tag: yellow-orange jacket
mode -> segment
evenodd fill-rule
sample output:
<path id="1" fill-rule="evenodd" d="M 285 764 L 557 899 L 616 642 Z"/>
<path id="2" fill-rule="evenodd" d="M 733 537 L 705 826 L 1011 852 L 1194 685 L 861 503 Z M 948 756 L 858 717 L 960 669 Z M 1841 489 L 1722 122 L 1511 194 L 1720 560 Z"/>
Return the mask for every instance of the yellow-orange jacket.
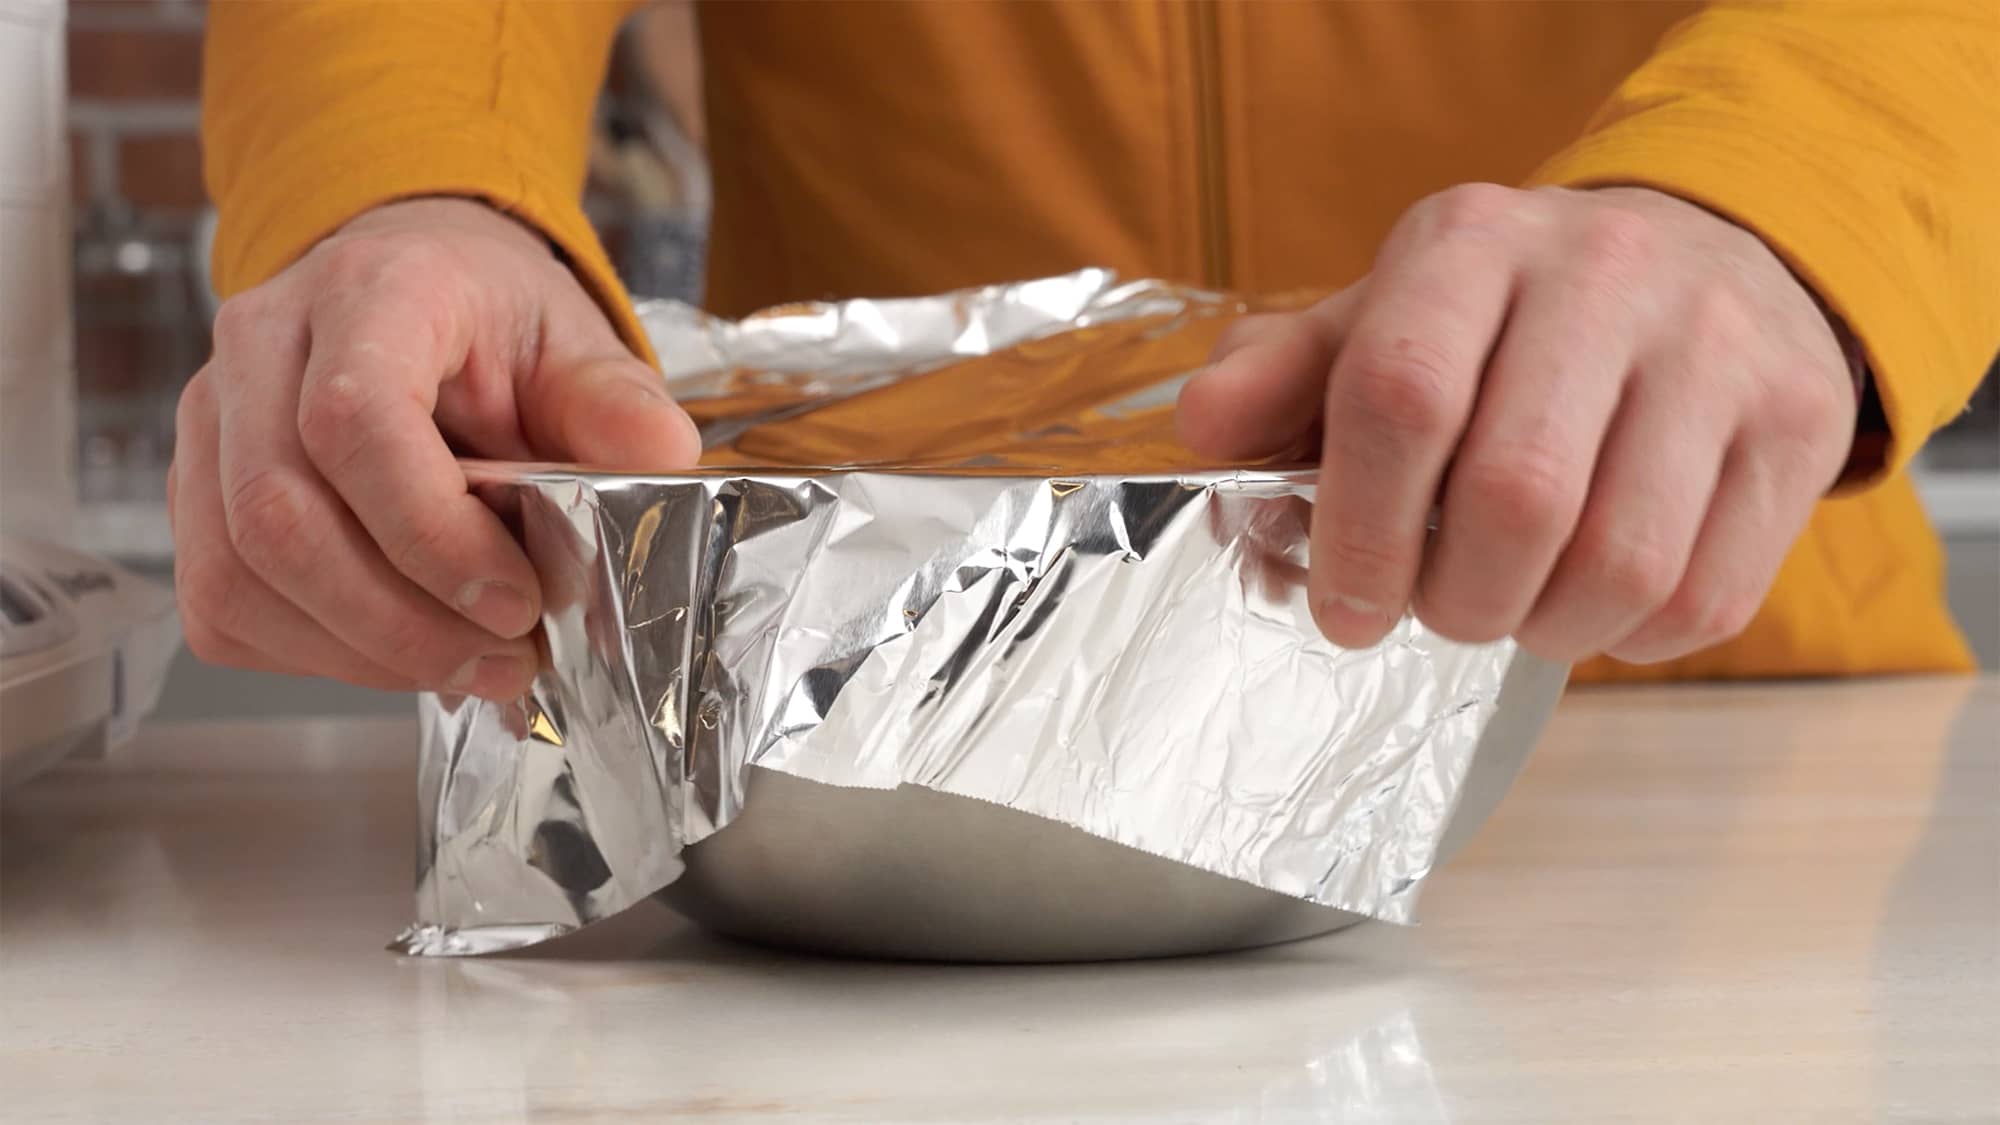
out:
<path id="1" fill-rule="evenodd" d="M 717 201 L 710 250 L 709 304 L 729 315 L 789 299 L 918 293 L 1095 265 L 1249 291 L 1341 286 L 1361 274 L 1392 220 L 1417 197 L 1461 181 L 1647 185 L 1697 201 L 1760 233 L 1859 336 L 1886 410 L 1892 440 L 1867 489 L 1822 503 L 1755 622 L 1739 640 L 1667 665 L 1639 670 L 1598 660 L 1579 671 L 1589 679 L 1964 670 L 1970 658 L 1942 603 L 1942 553 L 1901 466 L 1930 433 L 1959 411 L 2000 344 L 2000 5 L 1989 0 L 1763 3 L 1213 3 L 1206 0 L 967 4 L 863 2 L 706 4 L 699 13 Z M 435 0 L 420 4 L 224 2 L 211 5 L 205 108 L 208 180 L 221 212 L 215 274 L 225 294 L 262 282 L 359 210 L 405 195 L 459 193 L 484 198 L 545 230 L 643 354 L 625 295 L 579 206 L 591 107 L 625 3 Z"/>

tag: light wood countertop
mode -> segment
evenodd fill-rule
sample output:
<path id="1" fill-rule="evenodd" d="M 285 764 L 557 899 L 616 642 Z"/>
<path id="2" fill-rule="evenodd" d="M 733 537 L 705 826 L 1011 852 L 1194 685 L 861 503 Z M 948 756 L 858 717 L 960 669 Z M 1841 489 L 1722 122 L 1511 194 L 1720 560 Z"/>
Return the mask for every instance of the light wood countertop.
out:
<path id="1" fill-rule="evenodd" d="M 1416 929 L 1375 925 L 1251 954 L 1155 963 L 1024 968 L 842 963 L 768 953 L 708 937 L 649 907 L 528 955 L 463 961 L 408 961 L 382 949 L 410 913 L 415 722 L 369 720 L 156 724 L 111 764 L 67 766 L 12 793 L 0 811 L 0 1119 L 9 1122 L 631 1122 L 655 1120 L 917 1122 L 2000 1122 L 2000 680 L 1572 692 L 1509 799 L 1468 851 L 1430 883 Z"/>

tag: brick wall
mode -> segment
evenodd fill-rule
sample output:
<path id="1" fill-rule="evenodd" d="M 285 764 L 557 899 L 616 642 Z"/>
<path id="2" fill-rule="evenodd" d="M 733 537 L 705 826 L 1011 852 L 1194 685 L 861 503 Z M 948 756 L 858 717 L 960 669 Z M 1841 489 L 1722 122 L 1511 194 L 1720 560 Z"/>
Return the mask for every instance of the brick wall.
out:
<path id="1" fill-rule="evenodd" d="M 68 10 L 69 132 L 75 236 L 77 357 L 82 491 L 86 505 L 157 502 L 171 449 L 173 408 L 182 385 L 207 357 L 212 303 L 196 263 L 205 205 L 198 134 L 203 0 L 71 0 Z M 587 205 L 628 277 L 657 284 L 652 291 L 677 295 L 698 284 L 701 231 L 634 213 L 616 176 L 610 127 L 656 90 L 665 96 L 677 118 L 699 136 L 699 77 L 690 4 L 671 0 L 639 17 L 614 73 L 615 95 L 606 99 Z"/>
<path id="2" fill-rule="evenodd" d="M 71 0 L 68 17 L 69 131 L 76 240 L 78 358 L 86 500 L 150 488 L 139 465 L 149 459 L 163 464 L 171 445 L 172 400 L 207 354 L 209 300 L 195 264 L 197 228 L 205 207 L 198 128 L 204 4 L 199 0 Z M 693 250 L 679 243 L 659 246 L 659 226 L 634 223 L 619 185 L 602 177 L 616 162 L 596 159 L 586 206 L 629 276 L 682 278 Z M 634 24 L 647 49 L 621 53 L 628 64 L 652 64 L 673 71 L 667 87 L 681 121 L 699 120 L 697 68 L 690 5 L 680 1 L 656 6 Z M 619 96 L 606 99 L 606 124 L 644 94 L 628 81 Z M 131 486 L 105 483 L 128 468 L 137 473 Z M 635 247 L 634 235 L 642 229 L 653 241 Z M 673 227 L 680 242 L 700 239 Z"/>
<path id="3" fill-rule="evenodd" d="M 153 212 L 170 226 L 184 223 L 203 205 L 198 130 L 203 5 L 197 0 L 73 0 L 69 8 L 68 63 L 74 199 L 80 211 Z"/>
<path id="4" fill-rule="evenodd" d="M 84 501 L 150 500 L 171 449 L 172 406 L 180 387 L 208 353 L 207 305 L 195 267 L 194 240 L 205 201 L 201 183 L 198 109 L 203 8 L 199 0 L 72 0 L 68 12 L 69 129 L 75 238 L 77 351 Z"/>

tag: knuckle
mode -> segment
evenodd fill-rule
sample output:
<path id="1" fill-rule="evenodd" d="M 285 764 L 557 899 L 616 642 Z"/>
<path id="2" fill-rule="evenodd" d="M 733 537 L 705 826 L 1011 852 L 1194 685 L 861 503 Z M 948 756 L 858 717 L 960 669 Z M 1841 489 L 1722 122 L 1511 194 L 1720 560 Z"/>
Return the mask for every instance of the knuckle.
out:
<path id="1" fill-rule="evenodd" d="M 1699 634 L 1701 618 L 1704 612 L 1696 600 L 1687 596 L 1676 596 L 1659 608 L 1657 613 L 1648 620 L 1645 631 L 1655 639 L 1656 647 L 1683 647 Z"/>
<path id="2" fill-rule="evenodd" d="M 1749 624 L 1755 613 L 1756 605 L 1755 601 L 1734 595 L 1723 595 L 1708 599 L 1697 619 L 1694 637 L 1702 645 L 1718 643 L 1737 635 Z"/>
<path id="3" fill-rule="evenodd" d="M 182 630 L 185 643 L 196 658 L 208 664 L 225 664 L 230 662 L 237 650 L 236 644 L 203 620 L 184 614 Z"/>
<path id="4" fill-rule="evenodd" d="M 1689 589 L 1662 606 L 1651 627 L 1665 641 L 1671 641 L 1683 649 L 1700 649 L 1726 641 L 1742 632 L 1756 616 L 1760 600 L 1730 591 L 1704 591 Z"/>
<path id="5" fill-rule="evenodd" d="M 1691 647 L 1702 647 L 1728 639 L 1748 625 L 1758 606 L 1757 600 L 1734 593 L 1690 589 L 1675 597 L 1662 609 L 1656 620 L 1663 634 Z"/>
<path id="6" fill-rule="evenodd" d="M 1659 237 L 1652 221 L 1638 212 L 1616 207 L 1594 209 L 1582 222 L 1578 250 L 1583 268 L 1591 273 L 1621 278 L 1635 275 L 1645 270 L 1654 258 Z"/>
<path id="7" fill-rule="evenodd" d="M 450 272 L 450 251 L 440 242 L 432 237 L 398 239 L 383 255 L 383 271 L 388 280 L 405 282 L 426 288 L 435 284 L 438 278 Z"/>
<path id="8" fill-rule="evenodd" d="M 1752 331 L 1755 319 L 1750 309 L 1750 303 L 1735 283 L 1725 278 L 1718 278 L 1702 286 L 1692 298 L 1683 327 L 1689 339 L 1711 350 L 1735 352 L 1734 343 L 1745 339 Z"/>
<path id="9" fill-rule="evenodd" d="M 1385 430 L 1391 437 L 1428 436 L 1446 428 L 1452 420 L 1453 384 L 1457 374 L 1451 357 L 1438 347 L 1414 338 L 1401 338 L 1389 346 L 1362 353 L 1352 365 L 1345 379 L 1336 382 L 1348 408 L 1364 423 Z"/>
<path id="10" fill-rule="evenodd" d="M 427 624 L 407 615 L 399 615 L 383 619 L 377 632 L 377 643 L 382 653 L 400 665 L 421 665 L 427 663 L 433 652 L 441 652 L 444 646 L 433 643 Z"/>
<path id="11" fill-rule="evenodd" d="M 1662 606 L 1672 597 L 1680 576 L 1679 559 L 1657 544 L 1641 538 L 1601 535 L 1590 539 L 1581 545 L 1587 568 L 1610 603 L 1620 607 L 1643 612 Z"/>
<path id="12" fill-rule="evenodd" d="M 1278 314 L 1253 314 L 1235 319 L 1221 332 L 1211 352 L 1211 357 L 1220 358 L 1265 338 L 1282 324 L 1282 317 Z"/>
<path id="13" fill-rule="evenodd" d="M 1423 204 L 1439 234 L 1447 234 L 1473 230 L 1485 230 L 1504 220 L 1518 204 L 1520 192 L 1494 183 L 1467 183 L 1451 187 L 1426 199 Z"/>
<path id="14" fill-rule="evenodd" d="M 282 472 L 266 467 L 254 471 L 233 484 L 224 503 L 230 541 L 245 562 L 255 569 L 283 567 L 289 559 L 311 558 L 316 552 L 311 506 L 303 490 Z"/>
<path id="15" fill-rule="evenodd" d="M 1762 607 L 1763 598 L 1753 593 L 1738 593 L 1721 599 L 1717 605 L 1711 623 L 1713 628 L 1712 641 L 1722 641 L 1739 635 L 1751 625 Z"/>
<path id="16" fill-rule="evenodd" d="M 1462 588 L 1436 587 L 1426 584 L 1420 599 L 1420 616 L 1426 626 L 1448 639 L 1467 644 L 1483 644 L 1501 639 L 1508 634 L 1513 623 L 1503 610 L 1482 603 L 1478 596 Z"/>
<path id="17" fill-rule="evenodd" d="M 413 577 L 436 569 L 439 562 L 447 553 L 450 543 L 456 538 L 449 523 L 443 519 L 419 520 L 396 535 L 388 553 L 391 564 L 400 572 Z"/>
<path id="18" fill-rule="evenodd" d="M 274 302 L 265 287 L 257 287 L 231 297 L 219 306 L 212 327 L 212 334 L 219 349 L 233 347 L 248 339 L 275 315 Z"/>
<path id="19" fill-rule="evenodd" d="M 364 422 L 369 406 L 369 395 L 364 381 L 347 375 L 337 374 L 313 381 L 303 390 L 299 406 L 298 425 L 301 442 L 310 458 L 324 470 L 334 471 L 352 457 L 365 440 L 368 430 Z"/>
<path id="20" fill-rule="evenodd" d="M 343 236 L 321 246 L 319 267 L 330 284 L 337 287 L 378 289 L 396 285 L 432 287 L 447 270 L 448 251 L 436 238 L 423 234 L 401 232 L 393 234 L 364 234 Z"/>
<path id="21" fill-rule="evenodd" d="M 1763 421 L 1780 437 L 1790 439 L 1802 445 L 1816 445 L 1835 434 L 1845 436 L 1852 428 L 1852 414 L 1856 409 L 1854 392 L 1845 372 L 1829 373 L 1813 369 L 1809 362 L 1790 362 L 1778 366 L 1767 384 L 1763 399 L 1758 405 Z"/>
<path id="22" fill-rule="evenodd" d="M 343 235 L 324 243 L 315 253 L 316 265 L 324 274 L 327 281 L 333 284 L 364 282 L 372 280 L 379 268 L 385 254 L 396 242 L 372 235 Z"/>
<path id="23" fill-rule="evenodd" d="M 179 397 L 175 414 L 176 439 L 183 440 L 200 432 L 215 412 L 212 383 L 212 365 L 202 367 L 185 385 Z"/>
<path id="24" fill-rule="evenodd" d="M 1470 462 L 1460 470 L 1469 498 L 1498 522 L 1525 538 L 1546 539 L 1566 531 L 1584 476 L 1569 457 L 1549 445 L 1524 443 L 1497 451 L 1491 455 Z"/>
<path id="25" fill-rule="evenodd" d="M 177 600 L 193 646 L 192 634 L 197 630 L 210 636 L 206 647 L 213 650 L 232 633 L 243 576 L 235 561 L 210 549 L 189 552 L 183 563 L 176 585 Z M 207 660 L 213 657 L 197 648 L 197 653 Z"/>
<path id="26" fill-rule="evenodd" d="M 1851 432 L 1859 405 L 1855 381 L 1843 365 L 1830 372 L 1814 369 L 1800 372 L 1792 381 L 1800 390 L 1806 400 L 1799 411 L 1801 417 L 1816 429 L 1830 429 L 1845 436 Z"/>
<path id="27" fill-rule="evenodd" d="M 1574 629 L 1566 629 L 1551 622 L 1546 615 L 1539 612 L 1530 615 L 1513 634 L 1523 648 L 1545 660 L 1561 663 L 1576 663 L 1590 656 L 1595 649 L 1588 641 L 1581 638 Z"/>
<path id="28" fill-rule="evenodd" d="M 1341 589 L 1355 594 L 1384 593 L 1408 564 L 1406 556 L 1390 544 L 1386 536 L 1368 534 L 1358 530 L 1343 529 L 1332 536 L 1325 549 L 1324 564 L 1339 581 Z"/>
<path id="29" fill-rule="evenodd" d="M 473 641 L 455 635 L 441 635 L 432 622 L 419 614 L 403 614 L 384 620 L 376 631 L 372 655 L 381 663 L 428 685 L 443 685 L 466 662 L 479 655 L 479 648 Z"/>

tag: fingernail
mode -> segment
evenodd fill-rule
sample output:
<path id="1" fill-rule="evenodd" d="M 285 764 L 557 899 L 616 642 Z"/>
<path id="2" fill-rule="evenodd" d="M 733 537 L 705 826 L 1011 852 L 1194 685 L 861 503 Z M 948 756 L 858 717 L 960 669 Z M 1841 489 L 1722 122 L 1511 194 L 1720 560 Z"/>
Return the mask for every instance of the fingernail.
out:
<path id="1" fill-rule="evenodd" d="M 1317 604 L 1316 618 L 1323 633 L 1336 643 L 1348 648 L 1368 648 L 1378 643 L 1394 624 L 1394 616 L 1374 603 L 1346 595 L 1334 594 L 1322 598 Z"/>
<path id="2" fill-rule="evenodd" d="M 508 584 L 496 581 L 478 581 L 463 586 L 456 599 L 457 607 L 475 623 L 499 636 L 510 639 L 523 635 L 534 627 L 537 617 L 533 603 L 523 592 Z"/>
<path id="3" fill-rule="evenodd" d="M 452 691 L 491 699 L 508 698 L 523 690 L 529 669 L 525 661 L 513 655 L 501 654 L 489 654 L 469 660 L 451 678 L 446 686 Z"/>
<path id="4" fill-rule="evenodd" d="M 699 425 L 685 409 L 676 403 L 676 408 L 684 427 L 686 433 L 687 448 L 693 451 L 693 455 L 698 458 L 703 451 L 705 442 Z"/>
<path id="5" fill-rule="evenodd" d="M 655 404 L 655 409 L 662 407 L 670 409 L 675 416 L 685 435 L 683 444 L 698 452 L 701 448 L 702 442 L 699 426 L 679 403 L 670 398 L 665 398 Z"/>

